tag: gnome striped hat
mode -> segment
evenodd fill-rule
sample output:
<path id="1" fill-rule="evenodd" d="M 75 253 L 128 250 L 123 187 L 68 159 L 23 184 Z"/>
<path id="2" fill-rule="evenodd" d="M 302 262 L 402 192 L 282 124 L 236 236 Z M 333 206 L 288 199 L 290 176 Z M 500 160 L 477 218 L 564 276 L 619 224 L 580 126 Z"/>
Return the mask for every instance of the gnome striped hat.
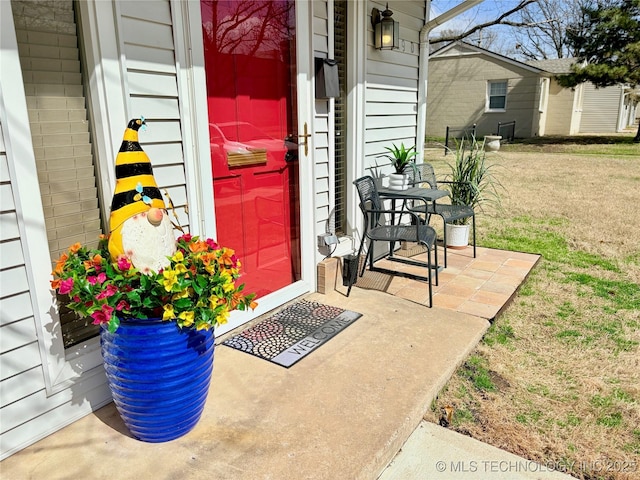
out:
<path id="1" fill-rule="evenodd" d="M 138 142 L 138 130 L 144 123 L 144 119 L 133 119 L 129 123 L 124 135 L 122 144 L 116 158 L 116 184 L 112 201 L 110 219 L 110 234 L 108 246 L 112 260 L 125 253 L 122 240 L 122 227 L 125 221 L 138 214 L 149 211 L 152 207 L 164 209 L 165 205 L 160 192 L 154 178 L 150 160 Z"/>
<path id="2" fill-rule="evenodd" d="M 124 221 L 137 214 L 148 211 L 152 207 L 164 209 L 165 205 L 160 191 L 155 181 L 150 160 L 138 142 L 138 130 L 144 124 L 144 119 L 132 119 L 124 133 L 122 144 L 116 158 L 116 183 L 111 206 L 110 223 L 110 228 L 112 232 L 120 227 Z"/>

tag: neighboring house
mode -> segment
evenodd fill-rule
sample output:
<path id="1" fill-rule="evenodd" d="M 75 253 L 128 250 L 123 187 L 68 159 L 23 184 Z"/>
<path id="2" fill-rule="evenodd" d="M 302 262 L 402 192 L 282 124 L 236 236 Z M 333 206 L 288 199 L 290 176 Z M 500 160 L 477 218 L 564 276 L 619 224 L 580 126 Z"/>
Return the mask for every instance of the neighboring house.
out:
<path id="1" fill-rule="evenodd" d="M 524 63 L 464 42 L 455 42 L 433 53 L 429 60 L 427 108 L 427 136 L 444 136 L 447 127 L 460 128 L 477 124 L 477 135 L 482 136 L 497 133 L 498 123 L 515 122 L 515 136 L 523 138 L 547 135 L 571 135 L 581 133 L 603 133 L 620 131 L 633 123 L 638 102 L 630 88 L 621 85 L 598 89 L 589 83 L 579 85 L 573 89 L 561 87 L 554 79 L 555 75 L 568 72 L 575 59 L 560 59 Z"/>
<path id="2" fill-rule="evenodd" d="M 549 96 L 547 115 L 547 127 L 546 134 L 607 133 L 613 133 L 622 131 L 626 128 L 634 125 L 636 111 L 638 107 L 640 91 L 623 84 L 600 88 L 596 88 L 591 82 L 577 86 L 573 89 L 567 89 L 560 86 L 552 78 Z M 569 73 L 571 65 L 576 62 L 575 58 L 531 61 L 527 63 L 554 75 Z M 566 117 L 567 113 L 572 113 L 571 118 L 568 123 L 571 127 L 567 133 L 562 132 L 567 123 L 558 122 L 558 118 Z M 567 99 L 572 99 L 572 109 L 565 103 Z"/>
<path id="3" fill-rule="evenodd" d="M 385 10 L 384 1 L 313 0 L 256 0 L 237 2 L 159 0 L 141 1 L 0 0 L 0 200 L 0 383 L 1 417 L 0 458 L 4 458 L 111 401 L 104 376 L 95 326 L 61 313 L 49 285 L 52 263 L 70 244 L 95 242 L 99 234 L 108 230 L 109 208 L 115 180 L 114 163 L 128 119 L 144 116 L 149 127 L 140 133 L 140 143 L 152 161 L 156 182 L 173 203 L 178 223 L 191 233 L 215 238 L 222 244 L 234 248 L 242 260 L 247 290 L 260 293 L 256 312 L 236 312 L 219 335 L 316 288 L 316 267 L 326 256 L 350 254 L 358 244 L 362 221 L 352 180 L 370 171 L 391 143 L 417 144 L 421 154 L 426 122 L 426 37 L 435 20 L 427 22 L 430 2 L 423 0 L 388 2 L 400 26 L 399 49 L 375 50 L 371 20 L 373 8 Z M 316 96 L 315 58 L 336 60 L 339 90 L 335 97 Z M 318 247 L 318 235 L 335 232 L 340 240 L 335 251 Z M 254 14 L 230 26 L 227 21 L 239 6 L 251 6 Z M 478 2 L 470 0 L 437 18 L 440 23 Z M 392 171 L 388 164 L 379 171 Z"/>

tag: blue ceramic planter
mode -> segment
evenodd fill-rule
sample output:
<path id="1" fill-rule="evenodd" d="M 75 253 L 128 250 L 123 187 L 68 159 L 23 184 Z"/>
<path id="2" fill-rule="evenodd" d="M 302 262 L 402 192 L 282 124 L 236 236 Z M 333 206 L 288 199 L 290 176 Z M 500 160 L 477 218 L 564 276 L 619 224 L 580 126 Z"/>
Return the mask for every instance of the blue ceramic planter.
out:
<path id="1" fill-rule="evenodd" d="M 215 338 L 212 330 L 180 329 L 174 322 L 157 319 L 122 319 L 119 327 L 115 333 L 109 333 L 105 326 L 101 330 L 101 347 L 104 365 L 115 405 L 129 431 L 140 440 L 148 442 L 163 442 L 175 439 L 189 432 L 198 422 L 204 408 L 212 374 Z"/>

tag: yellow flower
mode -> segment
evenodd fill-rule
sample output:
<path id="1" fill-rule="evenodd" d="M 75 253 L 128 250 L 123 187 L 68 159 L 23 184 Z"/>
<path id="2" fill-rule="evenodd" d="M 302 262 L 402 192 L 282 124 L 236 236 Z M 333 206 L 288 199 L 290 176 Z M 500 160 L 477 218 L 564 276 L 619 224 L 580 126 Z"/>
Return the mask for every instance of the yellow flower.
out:
<path id="1" fill-rule="evenodd" d="M 192 325 L 194 322 L 194 312 L 192 311 L 184 311 L 186 312 L 181 312 L 177 317 L 183 320 L 184 320 L 182 324 L 182 325 L 187 327 Z"/>
<path id="2" fill-rule="evenodd" d="M 183 262 L 184 258 L 182 251 L 178 250 L 171 258 L 171 260 L 177 263 Z"/>
<path id="3" fill-rule="evenodd" d="M 209 324 L 205 322 L 201 322 L 196 325 L 196 330 L 208 330 L 210 329 L 210 325 Z"/>
<path id="4" fill-rule="evenodd" d="M 221 272 L 220 276 L 224 282 L 222 286 L 225 293 L 232 291 L 235 287 L 232 276 L 226 271 L 222 272 Z"/>
<path id="5" fill-rule="evenodd" d="M 224 303 L 224 299 L 220 298 L 219 298 L 214 294 L 209 297 L 209 308 L 211 308 L 211 310 L 215 310 L 216 307 Z"/>
<path id="6" fill-rule="evenodd" d="M 187 272 L 188 271 L 185 265 L 181 263 L 179 263 L 175 265 L 174 270 L 178 274 L 182 274 Z"/>
<path id="7" fill-rule="evenodd" d="M 189 297 L 189 289 L 185 289 L 180 292 L 176 293 L 171 297 L 173 301 L 177 300 L 181 298 L 185 298 Z"/>
<path id="8" fill-rule="evenodd" d="M 164 269 L 163 274 L 164 279 L 163 284 L 167 292 L 171 291 L 172 287 L 177 283 L 177 275 L 175 271 L 171 270 L 165 270 Z"/>
<path id="9" fill-rule="evenodd" d="M 216 322 L 220 325 L 226 324 L 228 320 L 229 315 L 229 311 L 225 308 L 220 311 L 216 318 Z"/>
<path id="10" fill-rule="evenodd" d="M 173 310 L 173 305 L 169 304 L 170 305 L 164 305 L 163 307 L 164 311 L 163 316 L 163 320 L 169 320 L 175 318 L 174 309 Z"/>

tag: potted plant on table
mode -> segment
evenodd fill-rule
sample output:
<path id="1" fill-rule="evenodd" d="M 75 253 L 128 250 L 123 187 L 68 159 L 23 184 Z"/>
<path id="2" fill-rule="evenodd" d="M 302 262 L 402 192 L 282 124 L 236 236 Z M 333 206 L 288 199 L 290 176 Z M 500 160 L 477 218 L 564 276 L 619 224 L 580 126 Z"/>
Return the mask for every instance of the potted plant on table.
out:
<path id="1" fill-rule="evenodd" d="M 71 310 L 101 326 L 100 339 L 105 371 L 114 402 L 126 426 L 137 439 L 150 442 L 168 441 L 184 435 L 196 425 L 204 408 L 213 367 L 214 327 L 226 323 L 231 311 L 255 308 L 254 294 L 244 294 L 244 284 L 239 284 L 241 265 L 233 250 L 220 246 L 213 240 L 185 234 L 176 239 L 161 195 L 154 180 L 150 161 L 138 143 L 137 130 L 145 120 L 136 119 L 130 122 L 116 161 L 116 186 L 111 207 L 110 235 L 102 237 L 97 248 L 89 248 L 77 243 L 61 256 L 54 269 L 51 285 L 61 301 Z"/>
<path id="2" fill-rule="evenodd" d="M 415 147 L 406 148 L 402 142 L 399 148 L 394 143 L 392 147 L 384 147 L 391 153 L 384 156 L 391 160 L 392 166 L 394 167 L 395 173 L 390 174 L 389 188 L 393 190 L 404 190 L 408 188 L 408 183 L 409 177 L 406 169 L 415 167 L 414 157 L 418 154 Z"/>
<path id="3" fill-rule="evenodd" d="M 487 155 L 483 144 L 478 142 L 473 135 L 470 140 L 465 137 L 457 145 L 453 161 L 448 164 L 450 172 L 445 183 L 449 191 L 451 204 L 461 206 L 467 206 L 476 211 L 486 204 L 499 204 L 498 188 L 500 184 L 493 174 L 494 166 L 487 161 Z M 471 217 L 466 217 L 446 224 L 447 232 L 447 246 L 460 247 L 468 245 L 469 235 L 469 222 Z"/>

